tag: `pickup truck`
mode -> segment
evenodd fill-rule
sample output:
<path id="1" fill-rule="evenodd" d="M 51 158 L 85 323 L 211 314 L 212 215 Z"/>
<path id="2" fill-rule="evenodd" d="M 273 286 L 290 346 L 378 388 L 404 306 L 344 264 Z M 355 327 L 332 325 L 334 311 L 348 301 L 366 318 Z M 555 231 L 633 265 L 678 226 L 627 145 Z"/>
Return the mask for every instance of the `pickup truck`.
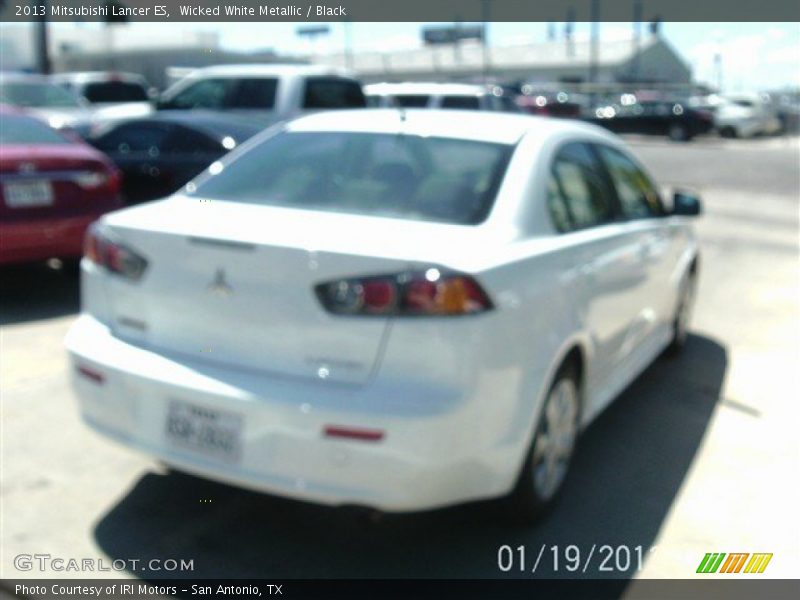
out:
<path id="1" fill-rule="evenodd" d="M 231 112 L 266 120 L 278 120 L 316 110 L 366 107 L 366 101 L 361 85 L 358 81 L 330 67 L 307 65 L 253 65 L 230 65 L 201 68 L 193 71 L 167 89 L 161 96 L 158 105 L 158 110 L 172 110 L 203 109 L 207 111 L 218 111 Z"/>

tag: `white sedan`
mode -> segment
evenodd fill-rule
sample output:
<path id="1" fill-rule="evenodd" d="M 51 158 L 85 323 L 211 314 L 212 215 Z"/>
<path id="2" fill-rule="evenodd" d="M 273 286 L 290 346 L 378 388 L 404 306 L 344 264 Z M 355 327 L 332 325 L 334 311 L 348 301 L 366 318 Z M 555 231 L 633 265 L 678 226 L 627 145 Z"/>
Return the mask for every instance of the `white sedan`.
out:
<path id="1" fill-rule="evenodd" d="M 277 126 L 249 141 L 170 198 L 108 214 L 89 233 L 82 268 L 82 313 L 66 338 L 82 415 L 91 428 L 183 471 L 239 486 L 330 504 L 355 504 L 386 510 L 414 510 L 504 495 L 514 513 L 529 518 L 553 501 L 565 479 L 577 434 L 665 349 L 679 349 L 684 342 L 698 271 L 698 247 L 687 218 L 700 213 L 699 199 L 680 193 L 666 209 L 651 178 L 616 136 L 592 125 L 526 116 L 454 111 L 367 110 L 320 113 Z"/>

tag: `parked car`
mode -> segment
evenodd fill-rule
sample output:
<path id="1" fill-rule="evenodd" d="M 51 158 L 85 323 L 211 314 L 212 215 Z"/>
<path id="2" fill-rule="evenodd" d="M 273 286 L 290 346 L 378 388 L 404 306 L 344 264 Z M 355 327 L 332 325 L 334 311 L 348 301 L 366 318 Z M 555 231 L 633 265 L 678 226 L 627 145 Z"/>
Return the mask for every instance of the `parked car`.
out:
<path id="1" fill-rule="evenodd" d="M 101 130 L 92 136 L 89 141 L 108 156 L 123 173 L 123 196 L 126 203 L 136 203 L 164 197 L 178 190 L 212 163 L 262 129 L 259 125 L 233 116 L 201 111 L 168 111 L 143 118 L 123 121 Z"/>
<path id="2" fill-rule="evenodd" d="M 602 126 L 616 133 L 635 133 L 651 135 L 665 135 L 675 141 L 688 141 L 696 136 L 710 132 L 714 127 L 714 117 L 712 113 L 702 110 L 696 110 L 681 102 L 665 101 L 650 101 L 640 102 L 633 100 L 628 104 L 619 104 L 598 106 L 585 117 L 589 121 Z"/>
<path id="3" fill-rule="evenodd" d="M 668 210 L 651 178 L 618 137 L 582 122 L 471 111 L 371 110 L 322 113 L 301 118 L 260 135 L 193 182 L 194 191 L 108 215 L 91 232 L 83 265 L 83 312 L 65 339 L 83 419 L 96 430 L 182 470 L 232 484 L 330 504 L 360 504 L 387 510 L 412 510 L 506 495 L 510 512 L 528 519 L 554 500 L 565 479 L 577 435 L 666 348 L 677 350 L 684 344 L 698 271 L 698 247 L 687 217 L 700 212 L 698 198 L 678 194 Z"/>
<path id="4" fill-rule="evenodd" d="M 153 100 L 156 94 L 155 89 L 151 88 L 144 77 L 131 73 L 94 71 L 96 72 L 78 72 L 62 73 L 51 77 L 53 81 L 81 97 L 93 107 L 95 120 L 130 118 L 147 115 L 153 111 Z"/>
<path id="5" fill-rule="evenodd" d="M 120 174 L 103 155 L 78 139 L 53 129 L 43 122 L 18 110 L 0 105 L 0 233 L 0 265 L 40 261 L 51 258 L 74 259 L 81 256 L 84 233 L 88 225 L 104 213 L 121 206 L 119 192 Z"/>
<path id="6" fill-rule="evenodd" d="M 401 107 L 406 108 L 431 108 L 512 112 L 521 112 L 511 96 L 500 86 L 488 86 L 465 84 L 435 83 L 420 83 L 406 82 L 404 83 L 387 83 L 371 84 L 364 87 L 368 105 L 375 108 Z"/>
<path id="7" fill-rule="evenodd" d="M 50 126 L 57 129 L 70 128 L 77 124 L 90 122 L 92 118 L 92 112 L 86 102 L 73 93 L 54 83 L 47 77 L 35 75 L 0 73 L 0 103 L 18 106 L 46 121 Z"/>
<path id="8" fill-rule="evenodd" d="M 583 115 L 588 99 L 585 95 L 561 91 L 557 92 L 548 92 L 524 94 L 517 96 L 516 103 L 523 111 L 531 114 L 564 118 L 579 118 Z"/>
<path id="9" fill-rule="evenodd" d="M 287 118 L 304 112 L 321 110 L 366 107 L 366 101 L 359 82 L 332 68 L 308 65 L 228 65 L 197 69 L 166 90 L 157 105 L 160 110 L 176 110 L 199 109 L 234 112 L 261 119 Z"/>
<path id="10" fill-rule="evenodd" d="M 747 138 L 759 135 L 771 135 L 781 132 L 781 122 L 768 97 L 764 97 L 758 94 L 721 95 L 714 111 L 716 128 L 723 137 L 732 137 Z"/>

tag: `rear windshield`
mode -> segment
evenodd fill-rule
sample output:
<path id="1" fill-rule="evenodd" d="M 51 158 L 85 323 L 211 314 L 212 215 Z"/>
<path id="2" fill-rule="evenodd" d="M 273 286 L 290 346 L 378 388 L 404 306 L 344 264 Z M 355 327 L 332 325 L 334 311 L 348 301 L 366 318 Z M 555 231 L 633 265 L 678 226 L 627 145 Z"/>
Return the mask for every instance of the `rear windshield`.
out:
<path id="1" fill-rule="evenodd" d="M 450 96 L 446 96 L 442 99 L 441 108 L 475 110 L 480 108 L 480 99 L 476 96 L 466 96 L 452 95 Z"/>
<path id="2" fill-rule="evenodd" d="M 218 172 L 199 181 L 193 194 L 205 198 L 275 206 L 461 224 L 476 224 L 486 219 L 512 150 L 510 145 L 410 135 L 338 132 L 284 132 L 271 137 L 237 157 L 219 172 L 215 164 L 208 173 Z"/>
<path id="3" fill-rule="evenodd" d="M 34 82 L 10 82 L 0 84 L 0 102 L 27 107 L 54 107 L 75 108 L 81 106 L 77 98 L 69 91 L 54 84 Z"/>
<path id="4" fill-rule="evenodd" d="M 26 116 L 8 115 L 1 115 L 0 120 L 0 145 L 25 144 L 39 145 L 66 144 L 71 143 L 65 138 L 45 124 L 35 119 Z"/>
<path id="5" fill-rule="evenodd" d="M 111 103 L 134 102 L 144 102 L 148 100 L 146 90 L 139 84 L 121 81 L 117 82 L 100 82 L 87 84 L 84 88 L 83 96 L 91 103 Z"/>
<path id="6" fill-rule="evenodd" d="M 402 94 L 400 95 L 393 95 L 394 101 L 397 105 L 406 108 L 426 108 L 430 100 L 430 96 L 426 95 L 420 95 Z"/>

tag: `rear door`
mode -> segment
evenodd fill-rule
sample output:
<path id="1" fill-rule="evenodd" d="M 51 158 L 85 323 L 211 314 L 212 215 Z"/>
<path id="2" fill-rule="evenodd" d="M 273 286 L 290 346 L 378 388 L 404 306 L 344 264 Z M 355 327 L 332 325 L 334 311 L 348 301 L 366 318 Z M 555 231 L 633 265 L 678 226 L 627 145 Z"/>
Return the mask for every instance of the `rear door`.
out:
<path id="1" fill-rule="evenodd" d="M 548 205 L 552 220 L 570 242 L 565 248 L 567 266 L 575 281 L 575 291 L 587 330 L 595 345 L 595 357 L 588 375 L 589 384 L 600 389 L 606 386 L 613 387 L 619 366 L 630 351 L 642 295 L 647 284 L 646 274 L 641 265 L 639 239 L 619 220 L 614 191 L 595 153 L 587 143 L 569 143 L 559 150 L 553 159 L 548 185 Z"/>
<path id="2" fill-rule="evenodd" d="M 674 237 L 675 232 L 669 226 L 660 197 L 654 185 L 644 171 L 619 149 L 597 144 L 596 149 L 613 183 L 622 215 L 628 224 L 629 236 L 637 241 L 640 267 L 647 278 L 647 283 L 638 299 L 637 323 L 633 324 L 636 337 L 631 341 L 638 344 L 657 332 L 659 325 L 664 326 L 670 322 L 673 308 L 672 297 L 664 291 L 669 289 L 673 265 L 677 262 L 678 245 Z"/>

